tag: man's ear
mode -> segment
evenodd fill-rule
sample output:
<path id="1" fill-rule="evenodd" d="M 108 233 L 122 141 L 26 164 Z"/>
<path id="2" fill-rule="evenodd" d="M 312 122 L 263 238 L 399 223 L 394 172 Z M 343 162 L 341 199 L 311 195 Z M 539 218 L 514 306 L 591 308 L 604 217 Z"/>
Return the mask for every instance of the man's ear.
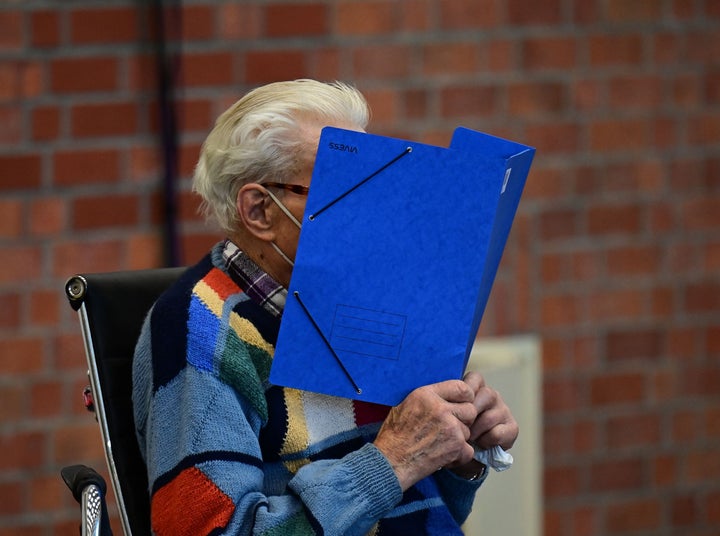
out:
<path id="1" fill-rule="evenodd" d="M 239 218 L 245 228 L 254 236 L 265 241 L 271 241 L 275 239 L 275 231 L 273 227 L 272 213 L 268 197 L 263 187 L 253 183 L 244 185 L 238 192 L 236 200 L 236 207 Z"/>

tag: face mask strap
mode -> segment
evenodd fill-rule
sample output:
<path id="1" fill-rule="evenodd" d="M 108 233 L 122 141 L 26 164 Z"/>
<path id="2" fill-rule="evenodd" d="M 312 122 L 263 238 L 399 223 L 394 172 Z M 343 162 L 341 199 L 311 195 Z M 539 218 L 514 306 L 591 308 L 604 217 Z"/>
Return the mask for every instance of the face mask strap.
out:
<path id="1" fill-rule="evenodd" d="M 272 200 L 291 221 L 296 225 L 298 229 L 301 229 L 302 225 L 297 219 L 290 211 L 270 190 L 266 188 L 268 195 Z M 281 258 L 282 257 L 289 266 L 294 267 L 294 261 L 289 258 L 277 245 L 274 241 L 269 243 Z"/>
<path id="2" fill-rule="evenodd" d="M 294 262 L 274 243 L 276 242 L 270 242 L 271 245 L 280 256 L 292 267 L 294 267 Z"/>
<path id="3" fill-rule="evenodd" d="M 268 189 L 266 189 L 269 196 L 283 212 L 300 230 L 302 226 L 297 219 L 283 203 Z"/>

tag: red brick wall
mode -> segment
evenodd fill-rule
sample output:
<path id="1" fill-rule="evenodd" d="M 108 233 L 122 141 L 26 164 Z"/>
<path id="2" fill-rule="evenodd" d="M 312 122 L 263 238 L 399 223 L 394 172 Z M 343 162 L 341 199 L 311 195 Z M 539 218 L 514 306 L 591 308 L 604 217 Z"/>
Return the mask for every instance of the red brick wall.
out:
<path id="1" fill-rule="evenodd" d="M 720 3 L 714 0 L 404 0 L 287 2 L 206 0 L 185 3 L 180 24 L 171 25 L 170 37 L 182 37 L 179 99 L 182 262 L 196 258 L 215 239 L 195 214 L 196 202 L 189 193 L 189 177 L 200 145 L 215 116 L 248 88 L 271 80 L 304 77 L 352 80 L 368 95 L 374 110 L 373 131 L 445 145 L 454 126 L 465 125 L 536 146 L 538 151 L 481 332 L 482 336 L 532 332 L 542 335 L 544 380 L 544 522 L 546 535 L 718 535 L 720 526 Z M 37 0 L 0 5 L 0 456 L 0 534 L 77 534 L 77 509 L 58 479 L 59 467 L 75 462 L 103 465 L 95 423 L 80 407 L 85 368 L 76 320 L 61 296 L 64 280 L 75 272 L 150 267 L 162 264 L 159 126 L 153 51 L 146 13 L 129 0 L 60 2 Z"/>

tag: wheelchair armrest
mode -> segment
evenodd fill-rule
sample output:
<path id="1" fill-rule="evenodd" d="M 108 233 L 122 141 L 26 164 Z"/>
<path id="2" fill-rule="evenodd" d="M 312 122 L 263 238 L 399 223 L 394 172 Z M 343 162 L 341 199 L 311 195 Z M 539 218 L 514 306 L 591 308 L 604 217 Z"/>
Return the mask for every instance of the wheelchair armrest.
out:
<path id="1" fill-rule="evenodd" d="M 81 506 L 82 518 L 80 530 L 82 536 L 112 536 L 105 496 L 107 488 L 105 480 L 92 468 L 82 465 L 74 465 L 61 468 L 61 476 L 75 498 Z"/>

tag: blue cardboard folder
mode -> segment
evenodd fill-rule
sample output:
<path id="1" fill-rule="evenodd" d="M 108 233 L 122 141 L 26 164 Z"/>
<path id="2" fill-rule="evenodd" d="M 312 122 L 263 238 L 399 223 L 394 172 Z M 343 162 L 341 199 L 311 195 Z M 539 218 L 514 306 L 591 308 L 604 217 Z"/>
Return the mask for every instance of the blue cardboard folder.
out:
<path id="1" fill-rule="evenodd" d="M 457 129 L 448 148 L 328 127 L 322 132 L 286 305 L 269 380 L 274 384 L 387 405 L 399 404 L 414 388 L 463 375 L 535 151 L 530 147 L 464 128 Z"/>

